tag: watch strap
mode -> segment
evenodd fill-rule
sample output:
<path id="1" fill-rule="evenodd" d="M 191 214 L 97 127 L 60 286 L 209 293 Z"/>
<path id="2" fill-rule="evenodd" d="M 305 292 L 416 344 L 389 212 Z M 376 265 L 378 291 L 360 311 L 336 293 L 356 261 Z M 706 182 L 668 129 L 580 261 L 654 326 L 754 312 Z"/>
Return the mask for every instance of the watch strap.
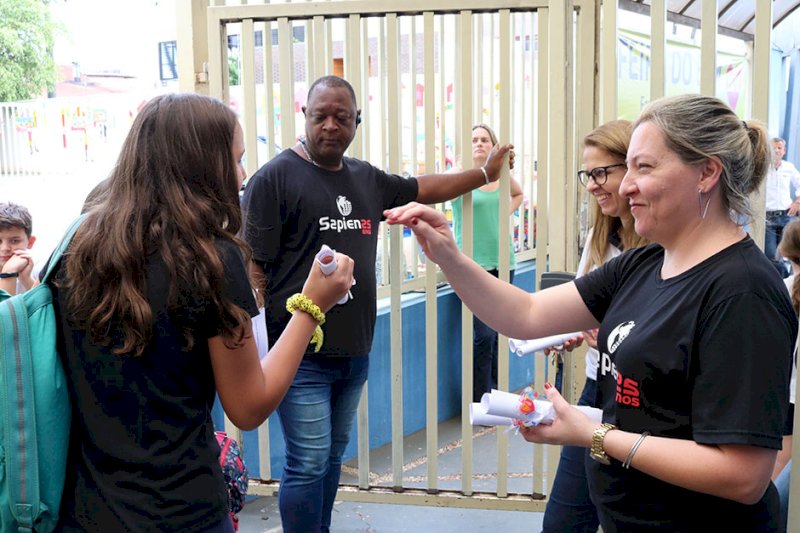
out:
<path id="1" fill-rule="evenodd" d="M 608 423 L 603 423 L 595 429 L 592 438 L 590 453 L 591 458 L 603 464 L 608 465 L 610 464 L 610 458 L 605 451 L 603 445 L 604 439 L 607 433 L 611 430 L 616 429 L 615 425 Z"/>

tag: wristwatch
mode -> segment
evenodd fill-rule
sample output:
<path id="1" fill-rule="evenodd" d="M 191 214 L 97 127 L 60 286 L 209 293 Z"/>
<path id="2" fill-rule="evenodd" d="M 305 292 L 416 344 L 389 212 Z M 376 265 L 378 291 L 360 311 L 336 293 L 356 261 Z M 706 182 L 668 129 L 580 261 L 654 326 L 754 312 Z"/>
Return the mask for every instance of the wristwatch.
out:
<path id="1" fill-rule="evenodd" d="M 19 272 L 12 272 L 10 273 L 0 273 L 0 279 L 14 278 L 18 278 L 19 276 Z"/>
<path id="2" fill-rule="evenodd" d="M 610 459 L 604 450 L 603 446 L 603 442 L 606 435 L 610 430 L 616 429 L 615 425 L 608 423 L 603 423 L 595 429 L 592 437 L 592 441 L 590 451 L 590 457 L 595 460 L 605 465 L 610 465 Z"/>

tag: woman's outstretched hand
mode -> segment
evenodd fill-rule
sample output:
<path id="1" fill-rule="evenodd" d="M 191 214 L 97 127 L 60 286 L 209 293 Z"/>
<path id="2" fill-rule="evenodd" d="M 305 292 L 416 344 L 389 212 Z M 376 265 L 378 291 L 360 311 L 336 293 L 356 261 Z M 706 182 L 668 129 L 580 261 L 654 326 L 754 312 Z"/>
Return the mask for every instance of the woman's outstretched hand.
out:
<path id="1" fill-rule="evenodd" d="M 426 257 L 440 266 L 455 257 L 460 253 L 458 249 L 448 222 L 445 216 L 442 212 L 415 202 L 403 206 L 384 211 L 385 221 L 391 225 L 400 224 L 404 225 L 412 231 L 421 245 Z"/>
<path id="2" fill-rule="evenodd" d="M 335 257 L 337 266 L 335 271 L 328 276 L 324 275 L 315 260 L 312 265 L 311 270 L 303 287 L 302 292 L 324 312 L 329 311 L 351 288 L 353 284 L 353 274 L 354 262 L 349 256 L 336 252 Z"/>

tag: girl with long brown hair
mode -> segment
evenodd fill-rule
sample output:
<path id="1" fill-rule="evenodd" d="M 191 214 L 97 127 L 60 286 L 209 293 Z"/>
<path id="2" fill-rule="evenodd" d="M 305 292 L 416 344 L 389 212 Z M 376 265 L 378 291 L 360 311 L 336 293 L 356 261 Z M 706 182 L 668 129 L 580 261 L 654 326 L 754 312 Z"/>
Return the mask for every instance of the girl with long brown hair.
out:
<path id="1" fill-rule="evenodd" d="M 191 94 L 169 94 L 151 99 L 136 117 L 102 195 L 90 207 L 58 269 L 53 288 L 59 327 L 59 344 L 73 408 L 71 442 L 61 526 L 64 531 L 233 531 L 211 415 L 216 393 L 229 418 L 241 429 L 254 429 L 274 410 L 289 386 L 318 322 L 310 312 L 295 311 L 286 329 L 269 354 L 260 361 L 251 332 L 251 316 L 258 314 L 252 286 L 247 273 L 250 250 L 237 236 L 242 224 L 238 193 L 244 175 L 242 131 L 234 113 L 217 99 Z M 328 278 L 313 268 L 302 291 L 318 312 L 327 310 L 348 291 L 352 278 L 352 261 L 339 253 L 337 271 Z"/>

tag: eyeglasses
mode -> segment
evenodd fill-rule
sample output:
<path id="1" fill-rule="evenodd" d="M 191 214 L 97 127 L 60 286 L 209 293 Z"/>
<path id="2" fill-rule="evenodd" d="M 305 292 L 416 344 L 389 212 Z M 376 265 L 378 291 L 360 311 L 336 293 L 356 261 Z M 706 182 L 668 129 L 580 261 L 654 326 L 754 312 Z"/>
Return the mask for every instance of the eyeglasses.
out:
<path id="1" fill-rule="evenodd" d="M 584 170 L 577 171 L 578 178 L 585 187 L 588 183 L 590 178 L 594 179 L 595 183 L 598 185 L 602 185 L 607 181 L 607 177 L 610 169 L 613 169 L 617 167 L 627 167 L 626 163 L 619 163 L 601 167 L 597 167 L 588 171 Z"/>

